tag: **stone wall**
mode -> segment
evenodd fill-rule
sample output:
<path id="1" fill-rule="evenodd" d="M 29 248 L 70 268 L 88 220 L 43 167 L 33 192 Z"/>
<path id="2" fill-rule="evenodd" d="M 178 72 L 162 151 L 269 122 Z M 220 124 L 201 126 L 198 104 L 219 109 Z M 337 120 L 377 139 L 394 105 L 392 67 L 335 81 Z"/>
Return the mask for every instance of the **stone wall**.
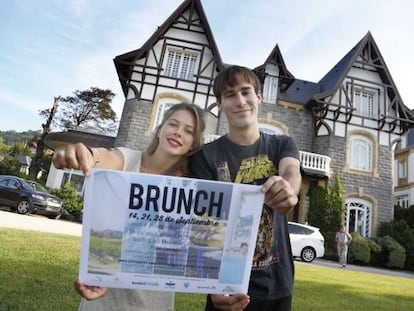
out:
<path id="1" fill-rule="evenodd" d="M 149 130 L 149 126 L 153 107 L 150 101 L 132 99 L 125 102 L 117 135 L 115 142 L 115 147 L 127 147 L 145 151 L 152 137 L 152 134 Z"/>

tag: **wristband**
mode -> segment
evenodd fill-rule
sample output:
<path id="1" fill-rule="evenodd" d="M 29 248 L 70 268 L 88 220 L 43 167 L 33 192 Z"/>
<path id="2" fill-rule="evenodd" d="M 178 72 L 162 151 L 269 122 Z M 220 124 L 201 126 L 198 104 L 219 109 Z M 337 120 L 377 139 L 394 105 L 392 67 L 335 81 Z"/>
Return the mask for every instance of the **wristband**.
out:
<path id="1" fill-rule="evenodd" d="M 95 166 L 100 162 L 100 158 L 99 151 L 95 148 L 91 148 L 87 146 L 86 147 L 91 154 L 93 158 L 94 162 L 93 166 Z"/>

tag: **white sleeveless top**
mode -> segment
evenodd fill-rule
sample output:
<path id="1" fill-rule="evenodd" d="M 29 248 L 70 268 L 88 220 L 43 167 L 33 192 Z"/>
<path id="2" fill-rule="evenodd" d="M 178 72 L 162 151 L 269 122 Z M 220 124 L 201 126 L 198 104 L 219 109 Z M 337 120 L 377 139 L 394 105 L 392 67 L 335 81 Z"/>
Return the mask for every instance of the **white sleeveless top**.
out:
<path id="1" fill-rule="evenodd" d="M 149 291 L 113 288 L 109 288 L 106 295 L 98 300 L 88 301 L 82 298 L 78 311 L 158 311 L 172 311 L 174 308 L 174 293 L 170 292 Z M 143 152 L 126 148 L 117 148 L 124 155 L 124 165 L 123 170 L 139 172 L 142 158 L 142 153 Z"/>

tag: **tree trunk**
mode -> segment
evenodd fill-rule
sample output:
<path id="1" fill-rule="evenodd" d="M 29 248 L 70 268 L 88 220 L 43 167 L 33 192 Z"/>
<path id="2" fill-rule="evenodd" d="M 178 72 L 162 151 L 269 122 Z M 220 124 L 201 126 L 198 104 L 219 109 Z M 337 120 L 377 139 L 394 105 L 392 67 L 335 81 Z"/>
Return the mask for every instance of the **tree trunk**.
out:
<path id="1" fill-rule="evenodd" d="M 43 131 L 42 134 L 37 143 L 36 151 L 35 155 L 32 159 L 29 170 L 29 176 L 33 179 L 37 179 L 38 174 L 41 169 L 42 162 L 42 158 L 44 151 L 45 147 L 44 140 L 46 136 L 46 135 L 50 133 L 50 127 L 57 109 L 59 100 L 60 100 L 60 96 L 54 98 L 54 103 L 47 119 L 45 123 L 42 124 Z"/>

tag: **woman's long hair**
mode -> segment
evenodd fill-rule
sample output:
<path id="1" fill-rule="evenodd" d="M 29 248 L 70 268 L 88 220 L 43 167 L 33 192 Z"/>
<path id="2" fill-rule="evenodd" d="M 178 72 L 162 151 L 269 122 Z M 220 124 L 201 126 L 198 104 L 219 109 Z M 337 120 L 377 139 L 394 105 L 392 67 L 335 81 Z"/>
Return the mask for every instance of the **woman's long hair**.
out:
<path id="1" fill-rule="evenodd" d="M 189 151 L 185 154 L 174 164 L 165 171 L 162 175 L 188 176 L 189 172 L 188 167 L 188 158 L 192 155 L 201 150 L 202 144 L 202 133 L 205 128 L 204 114 L 201 108 L 194 104 L 184 103 L 175 104 L 164 113 L 163 120 L 156 129 L 153 135 L 153 137 L 147 149 L 148 154 L 153 154 L 156 150 L 159 144 L 159 140 L 158 135 L 161 129 L 169 118 L 176 112 L 183 110 L 190 112 L 194 116 L 195 124 L 194 131 L 193 135 L 194 139 L 193 143 Z"/>

